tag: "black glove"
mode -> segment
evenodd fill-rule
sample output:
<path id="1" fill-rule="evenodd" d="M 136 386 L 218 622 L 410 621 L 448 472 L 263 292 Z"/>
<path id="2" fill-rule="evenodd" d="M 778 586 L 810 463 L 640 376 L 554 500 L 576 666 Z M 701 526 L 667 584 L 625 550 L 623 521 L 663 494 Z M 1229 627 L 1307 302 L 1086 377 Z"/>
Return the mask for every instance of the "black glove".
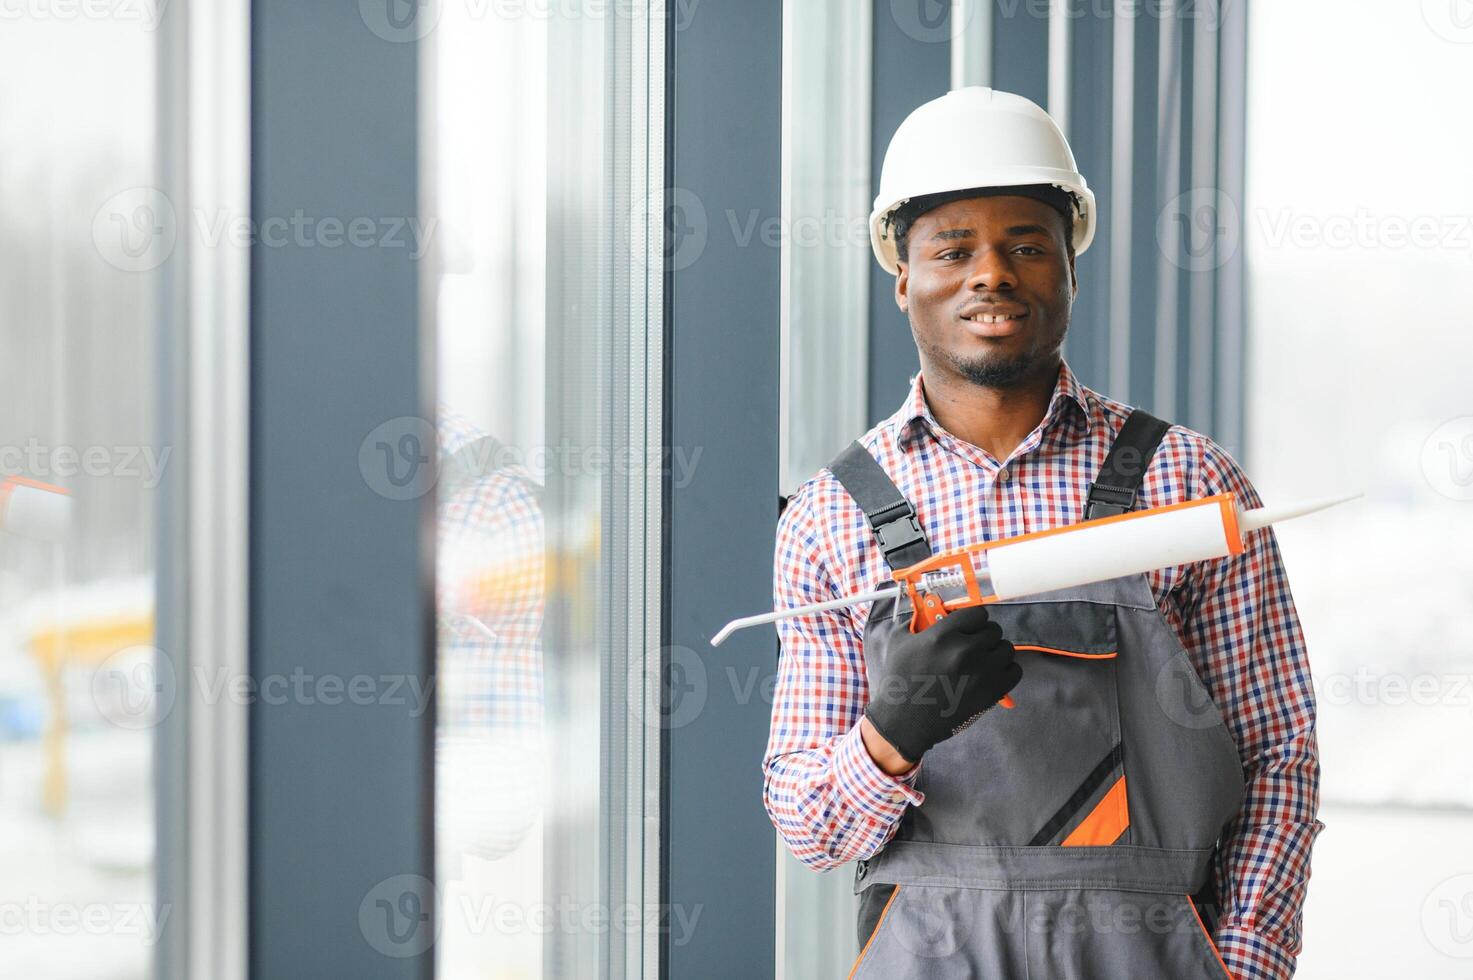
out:
<path id="1" fill-rule="evenodd" d="M 926 751 L 965 728 L 979 715 L 994 705 L 1020 681 L 1022 673 L 1011 642 L 1003 638 L 1001 628 L 989 618 L 985 606 L 977 605 L 952 612 L 919 633 L 897 630 L 890 641 L 882 671 L 865 711 L 873 726 L 906 760 L 917 764 Z"/>

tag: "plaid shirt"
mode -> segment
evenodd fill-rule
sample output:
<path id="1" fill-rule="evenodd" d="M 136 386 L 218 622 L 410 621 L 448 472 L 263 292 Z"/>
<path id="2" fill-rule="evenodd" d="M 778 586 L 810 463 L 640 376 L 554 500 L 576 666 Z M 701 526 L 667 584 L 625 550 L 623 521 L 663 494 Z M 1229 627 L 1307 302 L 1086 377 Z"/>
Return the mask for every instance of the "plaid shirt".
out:
<path id="1" fill-rule="evenodd" d="M 1301 944 L 1301 912 L 1312 844 L 1323 825 L 1317 819 L 1319 770 L 1311 678 L 1303 638 L 1275 537 L 1269 532 L 1251 535 L 1239 556 L 1159 570 L 1146 575 L 1160 610 L 1180 638 L 1198 674 L 1221 711 L 1243 762 L 1247 793 L 1215 859 L 1222 909 L 1214 937 L 1226 964 L 1238 980 L 1291 977 Z M 765 766 L 765 807 L 795 856 L 818 870 L 874 855 L 893 835 L 907 807 L 923 802 L 912 772 L 898 779 L 879 770 L 863 746 L 858 724 L 868 697 L 862 642 L 868 604 L 778 622 L 782 651 Z M 1045 417 L 1004 462 L 942 429 L 927 407 L 919 374 L 902 409 L 860 438 L 913 505 L 935 552 L 1080 521 L 1088 488 L 1131 409 L 1088 389 L 1063 365 Z M 826 468 L 797 489 L 779 523 L 775 553 L 775 609 L 814 603 L 882 586 L 891 576 L 861 510 Z M 1200 433 L 1172 425 L 1142 480 L 1140 507 L 1154 507 L 1231 490 L 1246 508 L 1262 502 L 1230 454 Z"/>

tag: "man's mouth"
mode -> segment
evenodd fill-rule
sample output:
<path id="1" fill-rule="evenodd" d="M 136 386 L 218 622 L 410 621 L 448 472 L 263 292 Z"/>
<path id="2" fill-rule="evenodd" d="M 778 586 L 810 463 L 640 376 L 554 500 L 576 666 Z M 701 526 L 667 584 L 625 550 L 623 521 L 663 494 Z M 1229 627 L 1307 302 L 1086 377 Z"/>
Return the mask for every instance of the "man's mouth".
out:
<path id="1" fill-rule="evenodd" d="M 1020 323 L 1028 316 L 1026 311 L 993 312 L 979 311 L 962 316 L 962 320 L 968 324 L 968 331 L 975 336 L 992 338 L 1009 336 L 1021 329 Z"/>

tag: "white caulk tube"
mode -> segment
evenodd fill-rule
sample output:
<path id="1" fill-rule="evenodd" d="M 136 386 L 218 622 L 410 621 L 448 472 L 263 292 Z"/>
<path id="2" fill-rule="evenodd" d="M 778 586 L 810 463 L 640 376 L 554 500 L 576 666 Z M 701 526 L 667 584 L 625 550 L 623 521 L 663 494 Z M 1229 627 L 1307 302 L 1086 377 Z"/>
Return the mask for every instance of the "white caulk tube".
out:
<path id="1" fill-rule="evenodd" d="M 62 488 L 20 477 L 8 477 L 0 481 L 0 528 L 28 537 L 54 541 L 63 540 L 70 519 L 71 499 L 68 491 Z"/>
<path id="2" fill-rule="evenodd" d="M 1239 509 L 1232 494 L 1217 495 L 1025 536 L 984 550 L 986 569 L 993 594 L 999 599 L 1012 599 L 1240 553 L 1244 548 L 1244 534 L 1278 521 L 1306 514 L 1352 498 L 1334 498 L 1275 508 Z"/>
<path id="3" fill-rule="evenodd" d="M 968 549 L 983 602 L 1018 598 L 1241 553 L 1246 534 L 1279 521 L 1305 515 L 1360 496 L 1325 498 L 1282 506 L 1242 510 L 1230 492 L 1218 495 L 1018 536 L 984 548 Z M 734 630 L 826 609 L 875 600 L 894 591 L 893 587 L 813 605 L 735 619 L 712 638 L 712 646 L 721 644 Z M 960 604 L 967 594 L 953 570 L 940 570 L 923 574 L 922 583 L 933 589 L 946 605 Z"/>
<path id="4" fill-rule="evenodd" d="M 1223 495 L 1126 515 L 1113 520 L 1045 532 L 986 549 L 985 556 L 993 593 L 1000 599 L 1017 598 L 1227 555 L 1242 550 L 1242 540 L 1236 526 L 1237 510 L 1231 497 Z"/>

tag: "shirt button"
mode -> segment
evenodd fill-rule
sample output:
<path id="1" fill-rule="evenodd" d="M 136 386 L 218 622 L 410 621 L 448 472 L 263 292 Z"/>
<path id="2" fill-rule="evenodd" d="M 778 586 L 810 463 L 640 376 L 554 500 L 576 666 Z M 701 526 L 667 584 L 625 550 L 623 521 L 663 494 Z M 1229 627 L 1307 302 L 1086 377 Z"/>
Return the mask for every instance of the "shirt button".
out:
<path id="1" fill-rule="evenodd" d="M 998 483 L 1006 483 L 1010 481 L 1012 474 L 1010 470 L 1006 467 L 1001 467 L 996 478 Z"/>

